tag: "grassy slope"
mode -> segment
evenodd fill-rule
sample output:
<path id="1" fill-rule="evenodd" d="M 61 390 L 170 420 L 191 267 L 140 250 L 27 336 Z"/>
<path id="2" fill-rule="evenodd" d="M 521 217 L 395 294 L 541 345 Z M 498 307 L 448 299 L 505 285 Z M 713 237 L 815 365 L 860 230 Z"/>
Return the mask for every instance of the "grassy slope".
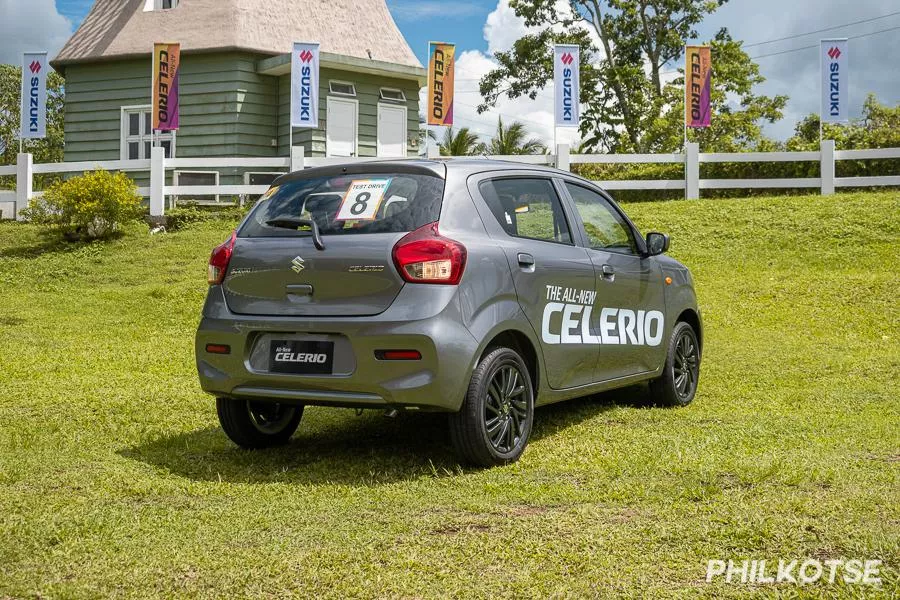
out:
<path id="1" fill-rule="evenodd" d="M 250 454 L 233 448 L 218 428 L 212 401 L 197 389 L 191 342 L 202 300 L 207 252 L 228 233 L 225 225 L 206 225 L 187 232 L 150 237 L 136 233 L 108 245 L 44 252 L 31 226 L 0 224 L 0 595 L 135 596 L 154 593 L 219 595 L 424 596 L 547 596 L 551 594 L 663 596 L 744 594 L 748 588 L 703 582 L 708 558 L 879 558 L 885 561 L 883 594 L 897 593 L 900 558 L 900 404 L 898 394 L 900 315 L 896 304 L 900 247 L 900 197 L 891 193 L 779 199 L 724 200 L 642 204 L 627 207 L 640 226 L 672 233 L 672 254 L 693 268 L 708 331 L 701 390 L 694 404 L 683 411 L 641 407 L 632 391 L 566 403 L 538 411 L 535 437 L 520 464 L 487 471 L 460 471 L 451 460 L 441 416 L 402 416 L 396 420 L 331 409 L 309 409 L 295 441 L 285 449 Z M 840 588 L 820 586 L 799 590 L 803 594 L 831 594 Z"/>

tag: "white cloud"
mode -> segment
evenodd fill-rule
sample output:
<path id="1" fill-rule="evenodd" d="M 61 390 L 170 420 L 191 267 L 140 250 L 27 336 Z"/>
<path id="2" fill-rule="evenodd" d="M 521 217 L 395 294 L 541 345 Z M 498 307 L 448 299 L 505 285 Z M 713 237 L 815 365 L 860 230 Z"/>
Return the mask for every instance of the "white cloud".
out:
<path id="1" fill-rule="evenodd" d="M 58 12 L 54 0 L 3 0 L 0 4 L 0 62 L 20 65 L 22 52 L 47 50 L 52 58 L 61 49 L 73 31 L 72 23 Z"/>
<path id="2" fill-rule="evenodd" d="M 490 54 L 510 49 L 514 42 L 529 32 L 523 19 L 515 15 L 507 0 L 499 0 L 497 8 L 488 15 L 484 28 L 484 37 L 488 44 L 489 54 L 473 50 L 462 51 L 458 56 L 456 66 L 456 84 L 454 112 L 455 128 L 468 127 L 487 141 L 496 130 L 498 117 L 502 117 L 505 125 L 516 120 L 522 122 L 532 137 L 537 137 L 550 147 L 553 142 L 553 87 L 551 82 L 541 90 L 535 100 L 525 97 L 511 99 L 501 96 L 493 109 L 483 114 L 477 114 L 477 106 L 481 101 L 479 80 L 498 65 Z M 570 128 L 558 128 L 557 133 L 557 143 L 575 143 L 579 138 L 577 130 Z M 425 107 L 425 90 L 420 100 Z"/>

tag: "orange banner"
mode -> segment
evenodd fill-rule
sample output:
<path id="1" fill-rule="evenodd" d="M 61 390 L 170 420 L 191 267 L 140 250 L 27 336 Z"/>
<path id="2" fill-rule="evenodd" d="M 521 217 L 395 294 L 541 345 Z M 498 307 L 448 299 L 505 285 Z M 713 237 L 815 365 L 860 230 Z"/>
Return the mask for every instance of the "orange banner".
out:
<path id="1" fill-rule="evenodd" d="M 170 131 L 179 129 L 179 80 L 180 58 L 180 44 L 176 43 L 154 43 L 152 78 L 152 129 L 159 131 Z"/>
<path id="2" fill-rule="evenodd" d="M 429 42 L 428 78 L 427 124 L 444 126 L 453 124 L 454 78 L 455 72 L 455 44 Z"/>
<path id="3" fill-rule="evenodd" d="M 685 80 L 685 98 L 686 108 L 685 112 L 686 126 L 692 128 L 700 128 L 709 127 L 711 114 L 711 50 L 709 46 L 686 46 Z"/>

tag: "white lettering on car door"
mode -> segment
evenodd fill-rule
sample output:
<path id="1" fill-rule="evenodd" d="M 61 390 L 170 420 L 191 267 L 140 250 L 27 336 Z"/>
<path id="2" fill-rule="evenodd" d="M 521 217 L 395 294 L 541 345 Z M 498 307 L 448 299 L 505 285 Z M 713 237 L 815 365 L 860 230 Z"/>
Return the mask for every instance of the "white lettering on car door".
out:
<path id="1" fill-rule="evenodd" d="M 636 345 L 657 346 L 661 344 L 664 331 L 664 314 L 656 309 L 650 311 L 611 307 L 601 307 L 599 318 L 599 336 L 591 333 L 591 318 L 597 293 L 591 290 L 581 290 L 547 285 L 546 299 L 551 301 L 545 304 L 542 319 L 542 340 L 549 345 L 568 344 Z M 556 313 L 560 314 L 559 324 L 554 325 Z"/>

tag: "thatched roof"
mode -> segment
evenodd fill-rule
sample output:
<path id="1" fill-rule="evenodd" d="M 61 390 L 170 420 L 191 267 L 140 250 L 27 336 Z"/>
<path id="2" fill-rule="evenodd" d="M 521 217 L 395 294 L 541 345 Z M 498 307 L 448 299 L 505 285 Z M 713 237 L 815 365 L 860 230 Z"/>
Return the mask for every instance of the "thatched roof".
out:
<path id="1" fill-rule="evenodd" d="M 422 68 L 394 22 L 384 0 L 180 0 L 175 9 L 144 12 L 145 0 L 96 0 L 89 14 L 53 61 L 54 66 L 149 55 L 154 42 L 180 42 L 184 51 L 247 50 L 272 55 L 289 53 L 294 41 L 320 42 L 322 52 Z"/>

